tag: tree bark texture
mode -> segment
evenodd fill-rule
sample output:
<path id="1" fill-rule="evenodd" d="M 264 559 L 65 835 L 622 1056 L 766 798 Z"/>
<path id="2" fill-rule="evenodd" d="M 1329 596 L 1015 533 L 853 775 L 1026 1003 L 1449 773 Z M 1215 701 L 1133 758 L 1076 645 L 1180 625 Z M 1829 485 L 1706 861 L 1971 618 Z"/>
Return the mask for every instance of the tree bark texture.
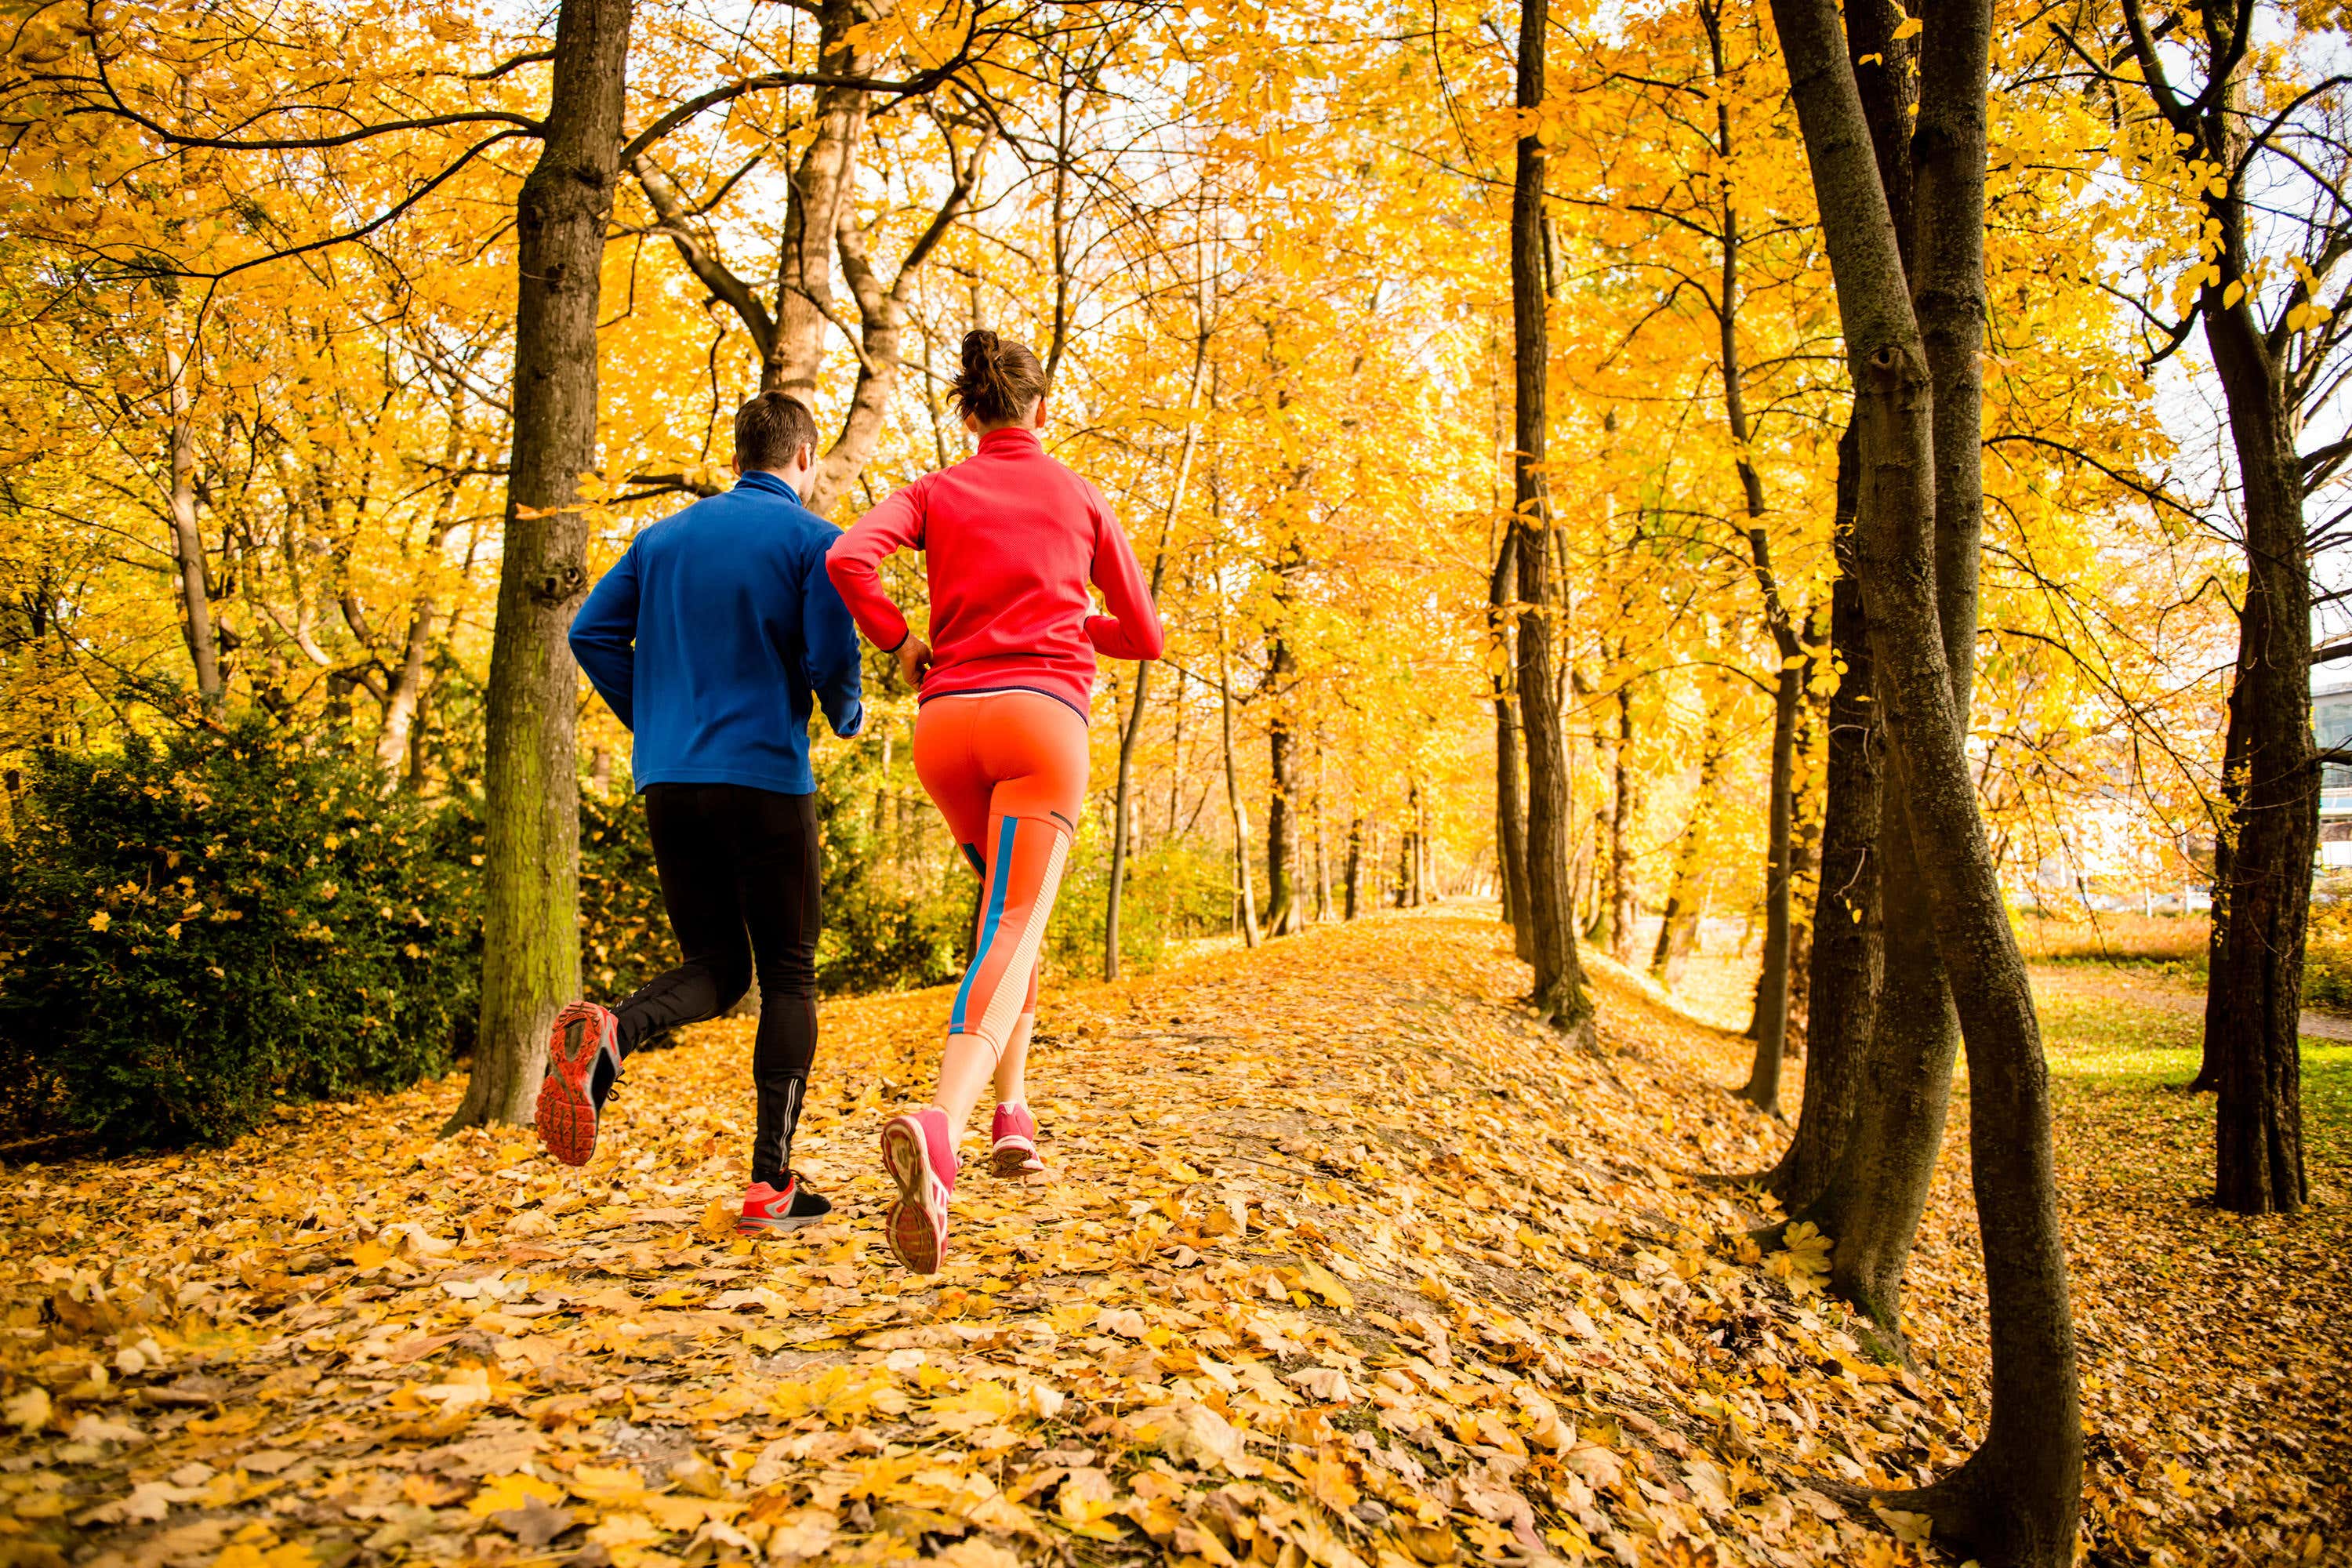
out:
<path id="1" fill-rule="evenodd" d="M 2296 1213 L 2308 1200 L 2300 1113 L 2300 1000 L 2321 774 L 2310 724 L 2310 574 L 2300 477 L 2279 375 L 2244 300 L 2227 309 L 2207 300 L 2206 333 L 2225 392 L 2244 500 L 2248 579 L 2241 623 L 2240 689 L 2231 701 L 2244 740 L 2242 795 L 2232 825 L 2220 957 L 2208 986 L 2226 1001 L 2207 1016 L 2221 1031 L 2208 1051 L 2218 1061 L 2215 1195 L 2220 1207 L 2237 1213 Z"/>
<path id="2" fill-rule="evenodd" d="M 1835 1026 L 1865 1043 L 1843 1122 L 1846 1136 L 1816 1196 L 1798 1214 L 1837 1239 L 1830 1288 L 1873 1320 L 1891 1345 L 1900 1347 L 1901 1281 L 1942 1145 L 1959 1039 L 1900 800 L 1889 797 L 1879 809 L 1878 881 L 1883 987 L 1867 1014 L 1849 1016 Z M 1918 39 L 1895 37 L 1906 18 L 1892 0 L 1854 0 L 1848 9 L 1847 57 L 1889 217 L 1904 216 L 1892 236 L 1897 260 L 1907 278 L 1916 265 L 1917 216 L 1912 130 L 1917 100 Z M 1857 415 L 1854 429 L 1857 487 L 1866 484 Z M 1858 541 L 1849 536 L 1846 569 L 1859 580 Z M 1853 63 L 1879 54 L 1890 69 Z M 1874 695 L 1870 700 L 1883 721 L 1884 703 Z M 1856 607 L 1866 634 L 1867 612 Z"/>
<path id="3" fill-rule="evenodd" d="M 1973 639 L 1973 619 L 1956 628 L 1952 613 L 1974 587 L 1938 579 L 1940 559 L 1979 544 L 1941 538 L 1938 498 L 1961 496 L 1960 528 L 1973 523 L 1963 480 L 1937 475 L 1940 451 L 1970 467 L 1979 460 L 1974 435 L 1964 449 L 1937 432 L 1935 385 L 1960 331 L 1953 319 L 1975 310 L 1980 331 L 1985 118 L 1991 21 L 1988 0 L 1928 0 L 1921 45 L 1920 155 L 1937 168 L 1919 180 L 1919 298 L 1937 301 L 1931 328 L 1915 311 L 1834 0 L 1774 0 L 1773 15 L 1789 66 L 1854 376 L 1862 464 L 1856 555 L 1898 797 L 1969 1060 L 1971 1175 L 1983 1245 L 1991 1347 L 1991 1414 L 1984 1444 L 1958 1469 L 1929 1488 L 1889 1500 L 1929 1516 L 1937 1529 L 1997 1563 L 2053 1568 L 2073 1563 L 2080 1501 L 2083 1445 L 2073 1332 L 2055 1201 L 2047 1077 L 2030 986 L 2004 904 L 1966 752 L 1966 674 L 1948 657 L 1955 638 Z M 1975 404 L 1963 396 L 1957 415 L 1972 427 Z"/>
<path id="4" fill-rule="evenodd" d="M 171 420 L 168 454 L 170 471 L 169 508 L 174 559 L 180 593 L 182 629 L 190 655 L 199 697 L 207 708 L 219 706 L 224 697 L 218 643 L 212 617 L 204 545 L 197 510 L 195 475 L 197 458 L 191 407 L 190 368 L 187 357 L 175 349 L 166 351 Z"/>
<path id="5" fill-rule="evenodd" d="M 1776 1116 L 1780 1115 L 1780 1090 L 1788 1027 L 1791 919 L 1791 871 L 1794 745 L 1804 677 L 1801 667 L 1783 665 L 1776 678 L 1769 782 L 1765 940 L 1749 1032 L 1756 1044 L 1748 1079 L 1737 1092 L 1738 1097 Z"/>
<path id="6" fill-rule="evenodd" d="M 842 222 L 855 213 L 856 160 L 869 110 L 870 94 L 858 82 L 873 74 L 877 58 L 857 40 L 886 8 L 858 0 L 822 0 L 816 5 L 818 71 L 835 81 L 815 89 L 808 121 L 814 132 L 790 182 L 774 291 L 774 331 L 762 356 L 761 391 L 781 390 L 814 407 L 817 379 L 833 309 L 834 256 Z"/>
<path id="7" fill-rule="evenodd" d="M 1515 533 L 1506 531 L 1490 577 L 1489 620 L 1496 732 L 1496 779 L 1497 880 L 1506 922 L 1512 926 L 1517 956 L 1525 963 L 1532 959 L 1527 890 L 1526 830 L 1516 709 L 1510 676 L 1514 657 L 1508 608 L 1516 584 Z"/>
<path id="8" fill-rule="evenodd" d="M 1365 846 L 1364 824 L 1360 817 L 1350 821 L 1348 838 L 1343 887 L 1343 920 L 1351 921 L 1358 919 Z"/>
<path id="9" fill-rule="evenodd" d="M 2200 18 L 2216 79 L 2188 105 L 2174 95 L 2137 0 L 2129 0 L 2125 17 L 2149 94 L 2177 136 L 2230 175 L 2203 191 L 2210 268 L 2198 301 L 2209 350 L 2224 394 L 2242 493 L 2248 574 L 2230 714 L 2222 851 L 2217 855 L 2217 902 L 2209 985 L 2204 1081 L 2218 1089 L 2214 1191 L 2219 1206 L 2239 1213 L 2297 1212 L 2308 1199 L 2300 1117 L 2300 998 L 2321 779 L 2311 727 L 2309 689 L 2311 594 L 2304 468 L 2295 446 L 2297 417 L 2287 385 L 2290 336 L 2282 324 L 2266 334 L 2255 314 L 2255 271 L 2249 264 L 2250 227 L 2257 223 L 2242 174 L 2251 144 L 2242 75 L 2252 40 L 2234 35 L 2252 14 L 2221 6 Z"/>
<path id="10" fill-rule="evenodd" d="M 1821 1199 L 1844 1147 L 1874 1024 L 1885 967 L 1880 888 L 1881 759 L 1884 744 L 1859 585 L 1854 579 L 1853 527 L 1860 480 L 1857 434 L 1850 424 L 1839 441 L 1837 517 L 1832 536 L 1841 572 L 1832 590 L 1830 636 L 1832 658 L 1843 669 L 1828 711 L 1825 802 L 1809 981 L 1807 1068 L 1797 1126 L 1787 1150 L 1762 1179 L 1790 1213 L 1799 1213 Z"/>
<path id="11" fill-rule="evenodd" d="M 2227 726 L 2214 847 L 2208 939 L 2209 976 L 2199 1073 L 2187 1087 L 2189 1092 L 2218 1092 L 2222 1059 L 2229 1039 L 2230 997 L 2217 979 L 2224 972 L 2231 863 L 2231 839 L 2242 812 L 2249 738 L 2243 716 L 2244 700 L 2251 688 L 2243 664 L 2250 646 L 2245 637 L 2242 613 L 2237 666 L 2227 704 Z"/>
<path id="12" fill-rule="evenodd" d="M 1515 374 L 1514 528 L 1520 602 L 1517 678 L 1528 772 L 1528 855 L 1534 1011 L 1580 1043 L 1590 1043 L 1593 1029 L 1592 1008 L 1578 953 L 1569 852 L 1571 799 L 1551 626 L 1551 517 L 1543 465 L 1548 448 L 1548 345 L 1543 220 L 1547 157 L 1539 137 L 1531 132 L 1517 139 L 1511 219 L 1511 259 Z M 1521 0 L 1516 102 L 1520 110 L 1536 110 L 1544 101 L 1548 0 Z"/>
<path id="13" fill-rule="evenodd" d="M 510 477 L 487 701 L 482 1017 L 468 1089 L 448 1127 L 531 1119 L 551 1015 L 580 986 L 577 889 L 576 669 L 565 639 L 572 613 L 586 589 L 586 515 L 578 504 L 578 478 L 594 466 L 598 392 L 596 331 L 603 255 L 618 170 L 632 0 L 563 0 L 558 17 L 551 92 L 541 153 L 519 194 L 515 375 Z"/>
<path id="14" fill-rule="evenodd" d="M 1636 908 L 1633 878 L 1635 817 L 1638 810 L 1638 784 L 1630 761 L 1636 738 L 1630 685 L 1621 683 L 1616 700 L 1618 729 L 1612 752 L 1612 795 L 1609 846 L 1610 863 L 1607 921 L 1610 955 L 1620 963 L 1631 963 L 1633 957 Z"/>

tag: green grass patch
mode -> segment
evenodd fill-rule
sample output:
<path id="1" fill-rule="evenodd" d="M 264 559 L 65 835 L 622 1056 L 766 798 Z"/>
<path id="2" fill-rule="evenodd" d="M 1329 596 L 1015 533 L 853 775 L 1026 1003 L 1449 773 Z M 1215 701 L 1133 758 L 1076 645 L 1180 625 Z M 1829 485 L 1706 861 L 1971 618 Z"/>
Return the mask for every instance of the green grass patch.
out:
<path id="1" fill-rule="evenodd" d="M 2202 1008 L 2172 1006 L 2145 999 L 2151 978 L 2144 965 L 2126 963 L 2105 965 L 2115 983 L 2111 990 L 2071 965 L 2062 983 L 2041 986 L 2037 1000 L 2048 1062 L 2061 1110 L 2099 1121 L 2131 1109 L 2167 1126 L 2210 1127 L 2210 1098 L 2179 1093 L 2200 1065 Z M 2302 1049 L 2303 1106 L 2307 1163 L 2331 1164 L 2352 1156 L 2352 1043 L 2305 1037 Z"/>

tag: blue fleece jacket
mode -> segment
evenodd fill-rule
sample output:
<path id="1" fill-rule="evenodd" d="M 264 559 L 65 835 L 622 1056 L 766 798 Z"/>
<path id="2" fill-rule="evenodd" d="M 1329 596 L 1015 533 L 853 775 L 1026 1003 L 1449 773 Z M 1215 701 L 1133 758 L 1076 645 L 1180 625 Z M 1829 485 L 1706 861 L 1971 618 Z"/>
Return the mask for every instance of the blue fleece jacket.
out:
<path id="1" fill-rule="evenodd" d="M 633 773 L 638 790 L 661 783 L 725 783 L 790 794 L 813 793 L 808 731 L 817 699 L 837 737 L 855 736 L 864 721 L 857 631 L 824 568 L 826 551 L 840 531 L 804 509 L 782 478 L 753 470 L 726 494 L 708 498 L 643 531 L 591 593 L 570 627 L 571 649 L 595 689 L 635 737 Z"/>

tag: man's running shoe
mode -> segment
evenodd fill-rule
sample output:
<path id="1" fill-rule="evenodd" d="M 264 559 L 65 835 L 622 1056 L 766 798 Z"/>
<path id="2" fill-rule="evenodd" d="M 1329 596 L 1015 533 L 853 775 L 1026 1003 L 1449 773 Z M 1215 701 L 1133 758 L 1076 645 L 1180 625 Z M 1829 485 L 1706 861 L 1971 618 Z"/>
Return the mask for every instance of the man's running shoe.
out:
<path id="1" fill-rule="evenodd" d="M 766 1182 L 754 1183 L 746 1191 L 741 1214 L 736 1224 L 737 1234 L 755 1237 L 784 1235 L 828 1217 L 833 1210 L 829 1201 L 808 1188 L 795 1174 L 789 1174 L 782 1190 Z"/>
<path id="2" fill-rule="evenodd" d="M 545 1146 L 557 1160 L 571 1166 L 585 1165 L 594 1152 L 602 1099 L 620 1075 L 622 1059 L 617 1041 L 617 1016 L 609 1007 L 577 1000 L 559 1012 L 552 1026 L 546 1071 L 537 1102 L 536 1123 Z"/>
<path id="3" fill-rule="evenodd" d="M 920 1274 L 937 1273 L 943 1258 L 949 1222 L 949 1206 L 958 1163 L 944 1110 L 929 1106 L 892 1117 L 881 1131 L 881 1151 L 885 1168 L 900 1194 L 886 1214 L 886 1237 L 892 1253 L 908 1268 Z"/>
<path id="4" fill-rule="evenodd" d="M 993 1173 L 1002 1178 L 1017 1178 L 1044 1173 L 1046 1168 L 1037 1151 L 1037 1129 L 1034 1117 L 1025 1103 L 999 1103 L 994 1110 L 992 1131 L 992 1163 Z"/>

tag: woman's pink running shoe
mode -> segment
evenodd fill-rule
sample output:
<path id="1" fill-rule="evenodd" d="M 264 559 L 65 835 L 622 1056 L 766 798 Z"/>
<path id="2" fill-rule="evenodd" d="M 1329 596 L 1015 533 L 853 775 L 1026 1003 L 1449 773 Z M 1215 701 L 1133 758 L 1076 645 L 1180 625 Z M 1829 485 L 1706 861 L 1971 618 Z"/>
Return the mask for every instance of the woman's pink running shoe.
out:
<path id="1" fill-rule="evenodd" d="M 992 1129 L 992 1168 L 996 1177 L 1017 1178 L 1044 1173 L 1046 1168 L 1037 1151 L 1037 1130 L 1034 1119 L 1025 1103 L 999 1103 L 995 1108 Z"/>
<path id="2" fill-rule="evenodd" d="M 929 1106 L 892 1117 L 881 1131 L 881 1152 L 886 1171 L 898 1186 L 899 1194 L 886 1215 L 886 1237 L 892 1253 L 909 1269 L 924 1275 L 938 1272 L 943 1258 L 957 1161 L 944 1110 Z"/>

